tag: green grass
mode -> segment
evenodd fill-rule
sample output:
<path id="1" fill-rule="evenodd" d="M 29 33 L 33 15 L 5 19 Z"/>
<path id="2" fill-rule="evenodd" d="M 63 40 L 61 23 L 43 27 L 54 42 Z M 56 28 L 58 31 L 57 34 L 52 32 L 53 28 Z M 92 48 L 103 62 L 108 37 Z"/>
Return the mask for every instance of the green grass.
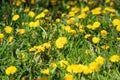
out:
<path id="1" fill-rule="evenodd" d="M 103 0 L 91 0 L 85 2 L 85 0 L 67 1 L 58 1 L 56 0 L 55 4 L 51 3 L 50 0 L 42 1 L 36 0 L 34 4 L 31 4 L 30 1 L 26 1 L 25 3 L 20 0 L 21 4 L 17 5 L 18 2 L 13 1 L 12 3 L 4 2 L 0 3 L 0 17 L 1 15 L 0 22 L 0 79 L 3 80 L 109 80 L 107 79 L 114 80 L 119 80 L 120 78 L 120 39 L 116 39 L 120 37 L 120 30 L 119 28 L 120 24 L 119 5 L 119 0 L 111 0 L 107 3 Z M 90 9 L 85 12 L 86 16 L 85 18 L 78 18 L 79 15 L 82 14 L 82 10 L 87 6 Z M 101 7 L 100 14 L 92 14 L 92 10 L 97 7 Z M 10 66 L 14 66 L 17 70 L 13 72 L 15 69 L 9 70 L 14 73 L 7 74 L 6 71 Z M 92 29 L 95 22 L 100 22 L 100 26 L 94 30 Z M 56 41 L 61 37 L 65 37 L 67 39 L 67 43 L 63 40 L 56 43 Z M 72 65 L 77 65 L 71 72 L 66 69 Z M 97 37 L 101 40 L 96 43 L 92 42 L 93 37 Z M 101 33 L 102 30 L 106 30 L 107 32 L 106 38 L 103 37 Z M 41 13 L 46 14 L 44 16 L 36 20 L 36 16 Z M 49 41 L 51 47 L 49 48 L 42 46 Z M 28 15 L 30 11 L 33 11 L 35 15 L 34 18 Z M 18 13 L 19 18 L 14 21 L 12 18 Z M 9 26 L 14 30 L 10 31 L 8 29 L 5 31 L 6 26 Z M 85 39 L 85 34 L 91 34 L 90 38 Z M 109 49 L 102 48 L 103 44 L 109 46 Z M 110 7 L 110 9 L 104 13 L 103 12 L 106 7 Z M 24 29 L 26 32 L 17 31 L 17 29 Z M 118 19 L 118 23 L 113 23 L 114 19 Z M 99 56 L 103 57 L 97 62 L 96 60 Z M 84 74 L 87 65 L 88 74 Z M 25 8 L 29 8 L 28 12 L 24 12 Z M 78 69 L 77 68 L 80 63 L 83 66 Z M 56 44 L 63 45 L 60 49 Z M 88 25 L 92 25 L 91 29 L 87 28 Z M 49 71 L 42 72 L 44 69 L 49 69 Z M 34 51 L 30 51 L 31 48 L 37 49 Z M 9 37 L 12 36 L 13 38 L 10 42 Z M 110 60 L 111 56 L 115 61 Z M 109 11 L 113 9 L 115 10 L 115 12 Z M 72 12 L 73 16 L 70 16 L 70 12 Z M 41 51 L 42 47 L 44 47 L 44 51 Z M 87 55 L 86 50 L 90 50 Z M 117 55 L 117 57 L 113 58 L 113 55 Z M 60 22 L 55 21 L 59 18 Z M 103 65 L 98 62 L 102 62 L 103 59 Z M 52 63 L 57 66 L 51 66 Z M 80 70 L 83 72 L 76 72 Z M 74 19 L 73 22 L 70 18 Z M 115 27 L 114 24 L 118 24 Z M 68 29 L 62 29 L 66 27 Z M 79 31 L 83 29 L 83 32 Z M 1 37 L 3 33 L 4 37 Z M 37 50 L 39 52 L 35 54 Z M 90 69 L 94 67 L 96 69 Z M 48 11 L 45 12 L 46 8 Z M 10 32 L 11 33 L 7 33 L 7 31 Z M 95 63 L 91 66 L 89 65 Z M 69 74 L 69 76 L 65 75 Z M 77 71 L 75 72 L 76 68 Z M 91 2 L 92 1 L 92 5 Z"/>

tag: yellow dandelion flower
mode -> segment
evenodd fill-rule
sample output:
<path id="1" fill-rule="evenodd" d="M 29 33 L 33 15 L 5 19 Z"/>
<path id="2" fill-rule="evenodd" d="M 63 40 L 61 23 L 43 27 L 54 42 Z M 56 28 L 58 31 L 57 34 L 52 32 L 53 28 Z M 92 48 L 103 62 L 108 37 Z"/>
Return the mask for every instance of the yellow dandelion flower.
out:
<path id="1" fill-rule="evenodd" d="M 33 17 L 35 16 L 35 13 L 32 11 L 31 10 L 28 14 L 28 16 Z"/>
<path id="2" fill-rule="evenodd" d="M 109 7 L 105 7 L 104 11 L 105 9 L 105 13 L 106 11 L 109 12 L 113 12 L 111 13 L 115 12 L 115 9 Z"/>
<path id="3" fill-rule="evenodd" d="M 95 8 L 91 10 L 92 14 L 101 14 L 101 7 L 96 7 L 98 8 Z"/>
<path id="4" fill-rule="evenodd" d="M 34 21 L 36 22 L 31 22 L 30 21 L 29 26 L 35 28 L 39 26 L 40 24 L 39 20 Z"/>
<path id="5" fill-rule="evenodd" d="M 74 16 L 73 18 L 72 16 L 71 18 L 67 20 L 67 24 L 72 24 L 75 20 Z"/>
<path id="6" fill-rule="evenodd" d="M 70 32 L 72 34 L 76 34 L 76 30 L 71 29 Z"/>
<path id="7" fill-rule="evenodd" d="M 56 22 L 59 23 L 60 21 L 59 17 L 58 19 L 57 17 Z"/>
<path id="8" fill-rule="evenodd" d="M 26 80 L 26 77 L 24 76 L 20 79 L 22 80 Z"/>
<path id="9" fill-rule="evenodd" d="M 69 66 L 65 69 L 69 72 L 72 73 L 81 73 L 83 70 L 83 65 L 81 64 L 73 64 L 71 65 L 67 65 Z"/>
<path id="10" fill-rule="evenodd" d="M 92 28 L 94 30 L 100 27 L 101 23 L 100 25 L 100 22 L 96 21 L 98 22 L 94 22 Z"/>
<path id="11" fill-rule="evenodd" d="M 105 3 L 109 3 L 111 1 L 109 0 L 105 0 Z"/>
<path id="12" fill-rule="evenodd" d="M 95 72 L 99 70 L 99 64 L 96 62 L 91 62 L 89 65 L 89 69 L 93 72 Z"/>
<path id="13" fill-rule="evenodd" d="M 65 68 L 69 63 L 67 62 L 69 61 L 62 60 L 58 63 L 60 63 L 60 66 Z"/>
<path id="14" fill-rule="evenodd" d="M 57 66 L 57 64 L 53 62 L 50 64 L 51 67 L 56 68 Z"/>
<path id="15" fill-rule="evenodd" d="M 83 37 L 86 39 L 88 39 L 91 35 L 92 34 L 87 34 Z"/>
<path id="16" fill-rule="evenodd" d="M 110 61 L 113 62 L 119 62 L 120 61 L 120 57 L 118 55 L 114 55 L 110 57 Z"/>
<path id="17" fill-rule="evenodd" d="M 45 17 L 45 13 L 43 12 L 39 14 L 34 18 L 37 19 L 44 18 Z"/>
<path id="18" fill-rule="evenodd" d="M 89 49 L 88 49 L 86 50 L 85 51 L 86 54 L 91 54 L 93 52 Z"/>
<path id="19" fill-rule="evenodd" d="M 21 2 L 25 3 L 27 1 L 25 0 L 21 0 Z"/>
<path id="20" fill-rule="evenodd" d="M 71 11 L 75 13 L 76 13 L 80 11 L 80 8 L 76 6 L 74 7 L 72 7 Z"/>
<path id="21" fill-rule="evenodd" d="M 83 74 L 87 75 L 88 74 L 92 73 L 92 72 L 91 68 L 90 70 L 88 66 L 84 65 L 83 68 Z"/>
<path id="22" fill-rule="evenodd" d="M 74 12 L 70 12 L 67 14 L 71 17 L 72 17 L 76 14 Z"/>
<path id="23" fill-rule="evenodd" d="M 113 26 L 117 26 L 120 25 L 120 20 L 118 19 L 114 19 L 112 22 Z"/>
<path id="24" fill-rule="evenodd" d="M 17 14 L 13 16 L 12 19 L 14 21 L 18 20 L 18 19 L 21 17 Z"/>
<path id="25" fill-rule="evenodd" d="M 35 4 L 35 0 L 31 0 L 31 4 Z"/>
<path id="26" fill-rule="evenodd" d="M 17 69 L 15 66 L 12 66 L 8 67 L 5 71 L 7 75 L 13 74 L 16 73 Z"/>
<path id="27" fill-rule="evenodd" d="M 0 33 L 0 39 L 3 39 L 4 38 L 4 34 Z"/>
<path id="28" fill-rule="evenodd" d="M 110 46 L 106 45 L 102 45 L 101 48 L 106 50 L 110 48 Z"/>
<path id="29" fill-rule="evenodd" d="M 92 25 L 88 25 L 86 26 L 88 29 L 92 29 Z"/>
<path id="30" fill-rule="evenodd" d="M 24 34 L 25 33 L 25 29 L 16 29 L 16 32 L 19 34 Z"/>
<path id="31" fill-rule="evenodd" d="M 4 29 L 6 33 L 11 33 L 13 30 L 13 28 L 9 26 L 6 26 Z"/>
<path id="32" fill-rule="evenodd" d="M 48 43 L 44 43 L 43 46 L 44 47 L 48 49 L 52 46 L 51 45 L 48 41 Z"/>
<path id="33" fill-rule="evenodd" d="M 100 42 L 100 39 L 97 37 L 93 37 L 92 40 L 93 44 L 94 42 L 95 44 Z"/>
<path id="34" fill-rule="evenodd" d="M 22 60 L 25 56 L 25 54 L 23 53 L 22 54 L 21 52 L 20 57 Z"/>
<path id="35" fill-rule="evenodd" d="M 48 75 L 49 73 L 49 68 L 45 69 L 43 69 L 42 68 L 41 73 L 46 74 Z"/>
<path id="36" fill-rule="evenodd" d="M 70 9 L 70 5 L 68 5 L 67 4 L 66 9 Z"/>
<path id="37" fill-rule="evenodd" d="M 62 13 L 61 15 L 63 18 L 66 14 L 67 13 Z"/>
<path id="38" fill-rule="evenodd" d="M 12 42 L 14 38 L 15 37 L 11 36 L 8 38 L 8 42 Z"/>
<path id="39" fill-rule="evenodd" d="M 62 26 L 61 28 L 66 31 L 69 32 L 71 31 L 71 27 L 69 26 Z"/>
<path id="40" fill-rule="evenodd" d="M 43 11 L 46 15 L 49 11 L 48 9 L 44 9 Z"/>
<path id="41" fill-rule="evenodd" d="M 87 17 L 87 14 L 83 13 L 79 15 L 78 16 L 79 19 L 83 19 Z"/>
<path id="42" fill-rule="evenodd" d="M 87 6 L 83 8 L 82 11 L 83 13 L 89 11 L 89 7 Z"/>
<path id="43" fill-rule="evenodd" d="M 67 80 L 74 80 L 74 79 L 73 75 L 69 74 L 65 74 L 64 79 Z"/>
<path id="44" fill-rule="evenodd" d="M 117 37 L 117 40 L 120 41 L 120 37 Z"/>
<path id="45" fill-rule="evenodd" d="M 100 32 L 102 37 L 108 36 L 107 35 L 107 31 L 105 30 L 101 30 L 101 32 Z"/>
<path id="46" fill-rule="evenodd" d="M 95 60 L 98 64 L 103 65 L 105 60 L 104 59 L 102 56 L 98 56 Z"/>
<path id="47" fill-rule="evenodd" d="M 120 23 L 116 28 L 117 31 L 120 31 Z"/>
<path id="48" fill-rule="evenodd" d="M 110 6 L 113 6 L 114 4 L 114 2 L 112 0 L 110 3 Z"/>
<path id="49" fill-rule="evenodd" d="M 21 1 L 19 0 L 17 0 L 15 3 L 16 6 L 20 6 L 21 5 Z"/>
<path id="50" fill-rule="evenodd" d="M 26 13 L 28 13 L 30 9 L 31 8 L 25 8 L 24 11 Z"/>
<path id="51" fill-rule="evenodd" d="M 55 43 L 57 48 L 63 48 L 64 46 L 67 42 L 67 38 L 65 37 L 59 37 L 56 41 Z"/>

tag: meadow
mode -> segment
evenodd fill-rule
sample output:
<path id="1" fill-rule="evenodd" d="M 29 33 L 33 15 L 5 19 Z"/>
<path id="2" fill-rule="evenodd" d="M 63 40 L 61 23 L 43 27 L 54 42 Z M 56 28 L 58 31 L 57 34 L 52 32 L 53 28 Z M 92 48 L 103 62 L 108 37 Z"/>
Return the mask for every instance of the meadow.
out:
<path id="1" fill-rule="evenodd" d="M 120 0 L 8 0 L 10 1 L 1 0 L 0 5 L 0 80 L 120 80 L 120 4 Z"/>

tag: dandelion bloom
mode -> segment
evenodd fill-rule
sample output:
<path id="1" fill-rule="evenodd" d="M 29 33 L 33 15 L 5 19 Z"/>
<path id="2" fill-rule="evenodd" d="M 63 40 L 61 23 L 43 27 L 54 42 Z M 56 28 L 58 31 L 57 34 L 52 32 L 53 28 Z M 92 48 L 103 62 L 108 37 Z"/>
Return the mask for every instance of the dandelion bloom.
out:
<path id="1" fill-rule="evenodd" d="M 45 13 L 43 12 L 39 14 L 34 18 L 37 19 L 44 18 L 45 17 Z"/>
<path id="2" fill-rule="evenodd" d="M 9 26 L 6 26 L 4 29 L 6 33 L 11 33 L 13 30 L 13 28 Z"/>
<path id="3" fill-rule="evenodd" d="M 104 59 L 103 57 L 99 56 L 98 56 L 95 60 L 98 64 L 103 65 L 105 60 Z"/>
<path id="4" fill-rule="evenodd" d="M 105 7 L 104 11 L 106 12 L 110 12 L 114 13 L 116 10 L 112 8 L 108 7 Z"/>
<path id="5" fill-rule="evenodd" d="M 107 36 L 107 31 L 105 30 L 101 30 L 101 34 L 103 37 Z"/>
<path id="6" fill-rule="evenodd" d="M 67 42 L 67 38 L 65 37 L 59 37 L 56 41 L 56 47 L 59 48 L 63 48 L 64 46 Z"/>
<path id="7" fill-rule="evenodd" d="M 46 15 L 49 11 L 48 9 L 44 9 L 43 11 Z"/>
<path id="8" fill-rule="evenodd" d="M 87 54 L 91 54 L 92 52 L 92 50 L 88 49 L 86 49 L 85 52 Z"/>
<path id="9" fill-rule="evenodd" d="M 52 68 L 56 68 L 57 66 L 58 65 L 54 62 L 50 63 L 50 65 Z"/>
<path id="10" fill-rule="evenodd" d="M 34 28 L 39 26 L 40 22 L 39 24 L 39 20 L 34 21 L 36 22 L 31 21 L 30 23 L 29 21 L 29 26 L 31 27 L 35 27 Z"/>
<path id="11" fill-rule="evenodd" d="M 16 73 L 17 69 L 15 66 L 12 66 L 8 67 L 5 71 L 7 75 L 13 74 Z"/>
<path id="12" fill-rule="evenodd" d="M 96 15 L 101 14 L 101 7 L 98 7 L 91 10 L 91 11 L 93 15 L 96 14 Z"/>
<path id="13" fill-rule="evenodd" d="M 29 49 L 30 52 L 34 52 L 34 54 L 38 54 L 39 53 L 44 52 L 46 46 L 42 45 L 37 45 L 39 46 L 35 46 Z"/>
<path id="14" fill-rule="evenodd" d="M 93 63 L 92 61 L 89 65 L 89 69 L 93 72 L 95 72 L 99 70 L 99 63 L 98 63 L 94 61 Z"/>
<path id="15" fill-rule="evenodd" d="M 13 16 L 12 19 L 14 21 L 18 20 L 18 19 L 21 17 L 17 14 Z"/>
<path id="16" fill-rule="evenodd" d="M 91 35 L 92 34 L 87 34 L 83 37 L 86 39 L 88 39 Z"/>
<path id="17" fill-rule="evenodd" d="M 49 68 L 45 69 L 43 69 L 42 68 L 41 73 L 45 74 L 49 74 Z"/>
<path id="18" fill-rule="evenodd" d="M 76 14 L 74 12 L 70 12 L 67 14 L 71 17 L 72 17 Z"/>
<path id="19" fill-rule="evenodd" d="M 25 54 L 23 53 L 22 54 L 21 52 L 20 57 L 22 60 L 25 56 Z"/>
<path id="20" fill-rule="evenodd" d="M 4 34 L 0 33 L 0 39 L 3 39 L 4 38 Z"/>
<path id="21" fill-rule="evenodd" d="M 44 47 L 48 49 L 52 46 L 51 45 L 48 41 L 47 43 L 44 43 L 43 46 Z"/>
<path id="22" fill-rule="evenodd" d="M 33 17 L 35 16 L 35 13 L 32 11 L 31 10 L 28 14 L 28 16 Z"/>
<path id="23" fill-rule="evenodd" d="M 100 39 L 97 37 L 93 37 L 92 40 L 92 42 L 96 44 L 97 43 L 99 43 Z"/>
<path id="24" fill-rule="evenodd" d="M 35 4 L 35 0 L 31 0 L 31 4 Z"/>
<path id="25" fill-rule="evenodd" d="M 89 11 L 89 7 L 87 6 L 83 8 L 82 7 L 82 11 L 83 13 Z"/>
<path id="26" fill-rule="evenodd" d="M 59 62 L 61 67 L 65 67 L 69 64 L 68 61 L 62 60 Z"/>
<path id="27" fill-rule="evenodd" d="M 15 37 L 11 36 L 8 38 L 8 42 L 12 42 L 14 38 Z"/>
<path id="28" fill-rule="evenodd" d="M 117 26 L 120 25 L 120 20 L 118 19 L 114 19 L 112 22 L 113 26 Z"/>
<path id="29" fill-rule="evenodd" d="M 79 15 L 78 16 L 79 19 L 83 19 L 87 17 L 88 16 L 84 13 L 83 13 Z"/>
<path id="30" fill-rule="evenodd" d="M 120 26 L 119 24 L 116 28 L 117 31 L 120 31 Z"/>
<path id="31" fill-rule="evenodd" d="M 113 62 L 119 62 L 120 58 L 118 55 L 114 55 L 110 57 L 110 61 Z"/>
<path id="32" fill-rule="evenodd" d="M 74 79 L 73 75 L 69 74 L 65 74 L 64 79 L 67 80 L 74 80 Z"/>
<path id="33" fill-rule="evenodd" d="M 25 13 L 29 12 L 30 9 L 29 8 L 25 8 L 24 11 Z"/>
<path id="34" fill-rule="evenodd" d="M 117 40 L 120 41 L 120 37 L 117 37 Z"/>
<path id="35" fill-rule="evenodd" d="M 94 22 L 92 28 L 94 30 L 100 27 L 101 23 L 97 21 L 98 22 Z"/>
<path id="36" fill-rule="evenodd" d="M 59 17 L 58 19 L 57 17 L 56 22 L 59 23 L 60 21 Z"/>
<path id="37" fill-rule="evenodd" d="M 22 34 L 24 34 L 25 33 L 25 29 L 16 29 L 17 33 Z"/>
<path id="38" fill-rule="evenodd" d="M 108 45 L 102 45 L 101 48 L 106 50 L 110 48 L 110 46 Z"/>
<path id="39" fill-rule="evenodd" d="M 19 0 L 17 0 L 15 3 L 16 6 L 20 6 L 21 5 L 21 1 Z"/>
<path id="40" fill-rule="evenodd" d="M 91 68 L 90 70 L 88 66 L 84 65 L 83 68 L 83 74 L 87 75 L 88 74 L 92 73 L 92 72 Z"/>
<path id="41" fill-rule="evenodd" d="M 109 3 L 111 1 L 109 0 L 105 0 L 105 3 Z"/>
<path id="42" fill-rule="evenodd" d="M 92 25 L 88 24 L 86 27 L 89 29 L 92 29 Z"/>
<path id="43" fill-rule="evenodd" d="M 83 71 L 83 65 L 81 64 L 71 64 L 73 65 L 69 65 L 66 69 L 68 72 L 73 73 L 82 73 Z"/>

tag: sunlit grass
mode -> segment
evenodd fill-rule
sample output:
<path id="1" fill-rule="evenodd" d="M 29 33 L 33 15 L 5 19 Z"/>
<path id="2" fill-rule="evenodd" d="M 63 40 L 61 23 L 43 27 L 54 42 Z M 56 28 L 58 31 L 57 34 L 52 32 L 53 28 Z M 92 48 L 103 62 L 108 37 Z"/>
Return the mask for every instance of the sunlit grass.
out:
<path id="1" fill-rule="evenodd" d="M 43 80 L 109 80 L 107 79 L 114 80 L 114 79 L 119 80 L 120 78 L 120 49 L 120 22 L 119 7 L 115 7 L 119 5 L 119 1 L 107 0 L 82 0 L 70 1 L 72 0 L 67 1 L 47 0 L 43 1 L 37 0 L 15 0 L 17 1 L 6 2 L 2 1 L 0 5 L 0 51 L 0 79 L 3 80 Z"/>

